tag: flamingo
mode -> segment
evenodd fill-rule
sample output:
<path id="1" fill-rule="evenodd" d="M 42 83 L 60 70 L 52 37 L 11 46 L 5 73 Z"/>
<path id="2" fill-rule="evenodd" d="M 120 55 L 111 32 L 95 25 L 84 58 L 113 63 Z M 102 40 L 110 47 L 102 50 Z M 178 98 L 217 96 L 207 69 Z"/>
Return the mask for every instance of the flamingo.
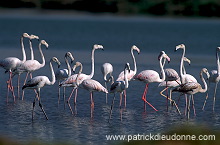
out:
<path id="1" fill-rule="evenodd" d="M 76 101 L 77 91 L 77 87 L 78 87 L 76 83 L 76 79 L 78 75 L 79 74 L 75 74 L 75 69 L 78 67 L 80 67 L 80 68 L 79 72 L 81 73 L 83 68 L 82 63 L 77 61 L 73 67 L 72 69 L 74 73 L 74 75 L 71 76 L 71 83 L 68 83 L 62 84 L 62 81 L 60 85 L 64 86 L 65 87 L 73 87 L 73 89 L 67 101 L 67 103 L 72 114 L 74 114 L 72 109 L 70 103 L 69 103 L 71 98 L 74 91 L 76 90 L 74 100 L 74 104 L 76 107 Z M 78 78 L 81 79 L 83 78 Z M 76 112 L 75 113 L 76 115 Z"/>
<path id="2" fill-rule="evenodd" d="M 93 77 L 94 73 L 94 56 L 95 50 L 100 49 L 104 50 L 103 46 L 101 45 L 95 44 L 93 47 L 91 57 L 91 65 L 92 69 L 90 74 L 88 75 L 81 73 L 79 79 L 79 85 L 83 80 L 87 79 L 91 79 Z M 63 86 L 70 86 L 74 83 L 76 82 L 76 76 L 74 75 L 72 75 L 65 80 L 60 83 L 60 87 Z M 75 96 L 75 103 L 76 105 L 77 90 L 79 88 L 73 88 L 72 93 L 70 94 L 74 94 L 73 93 L 76 89 Z"/>
<path id="3" fill-rule="evenodd" d="M 44 109 L 43 108 L 40 98 L 40 92 L 41 88 L 45 86 L 46 85 L 53 85 L 55 82 L 55 76 L 52 64 L 52 62 L 54 62 L 58 64 L 58 68 L 60 66 L 60 62 L 59 61 L 56 57 L 52 57 L 49 64 L 50 66 L 50 67 L 52 78 L 51 82 L 47 76 L 37 76 L 33 78 L 28 81 L 27 82 L 22 88 L 22 90 L 27 89 L 36 89 L 37 91 L 36 96 L 33 102 L 32 119 L 33 122 L 34 112 L 34 110 L 36 99 L 39 101 L 39 105 L 41 109 L 44 114 L 46 119 L 48 120 L 48 118 Z"/>
<path id="4" fill-rule="evenodd" d="M 112 64 L 108 63 L 104 63 L 101 67 L 101 72 L 102 72 L 105 83 L 105 87 L 107 88 L 107 84 L 109 81 L 109 79 L 107 79 L 107 75 L 109 74 L 110 75 L 109 78 L 113 77 L 113 75 L 112 77 L 113 68 Z M 106 94 L 106 104 L 107 102 L 107 92 Z"/>
<path id="5" fill-rule="evenodd" d="M 41 46 L 42 44 L 46 46 L 47 49 L 49 47 L 48 43 L 44 40 L 41 40 L 39 44 L 39 50 L 41 55 L 42 61 L 42 63 L 38 62 L 40 61 L 34 60 L 28 60 L 23 63 L 17 67 L 16 71 L 14 72 L 19 74 L 25 72 L 27 72 L 26 77 L 24 81 L 24 85 L 25 84 L 28 76 L 29 74 L 31 79 L 32 77 L 32 72 L 33 72 L 45 66 L 45 60 L 42 50 Z M 22 97 L 22 101 L 24 98 L 24 92 L 23 90 Z"/>
<path id="6" fill-rule="evenodd" d="M 168 99 L 172 102 L 174 101 L 170 98 L 168 98 L 168 92 L 166 97 L 163 93 L 163 92 L 167 90 L 169 88 L 176 87 L 181 84 L 180 78 L 177 72 L 175 72 L 177 71 L 171 68 L 166 68 L 165 70 L 164 68 L 165 76 L 165 81 L 164 81 L 160 83 L 159 83 L 158 87 L 165 87 L 165 89 L 163 89 L 160 93 L 160 94 Z M 184 57 L 183 60 L 189 63 L 189 66 L 191 62 L 188 58 Z M 182 68 L 183 70 L 183 74 L 186 74 L 186 71 L 184 65 L 182 67 L 184 68 Z M 165 60 L 164 58 L 163 67 L 165 64 L 166 58 Z"/>
<path id="7" fill-rule="evenodd" d="M 158 58 L 159 60 L 161 70 L 162 74 L 162 78 L 161 79 L 159 75 L 156 71 L 152 70 L 146 70 L 142 71 L 133 78 L 136 80 L 138 80 L 142 82 L 146 83 L 145 89 L 143 95 L 142 94 L 142 99 L 145 103 L 143 104 L 147 104 L 146 103 L 150 106 L 156 111 L 158 111 L 157 109 L 146 100 L 146 96 L 148 88 L 149 83 L 159 82 L 157 83 L 164 81 L 165 79 L 165 74 L 162 64 L 162 58 L 164 58 L 168 60 L 169 63 L 170 59 L 167 54 L 163 51 L 162 50 Z"/>
<path id="8" fill-rule="evenodd" d="M 34 60 L 34 54 L 32 44 L 32 39 L 37 39 L 39 42 L 39 37 L 35 35 L 31 34 L 29 37 L 29 41 L 31 56 L 31 60 Z M 20 67 L 21 64 L 22 66 L 22 62 L 19 66 L 18 64 L 18 67 L 17 66 L 15 70 L 13 70 L 13 76 L 11 77 L 14 77 L 14 75 L 18 74 L 18 78 L 17 85 L 18 83 L 17 87 L 18 99 L 20 96 L 20 74 L 23 72 L 16 72 L 18 68 L 19 67 Z"/>
<path id="9" fill-rule="evenodd" d="M 179 92 L 190 95 L 189 98 L 187 102 L 188 102 L 187 107 L 187 116 L 189 117 L 187 117 L 189 120 L 190 105 L 190 101 L 192 97 L 192 102 L 194 106 L 194 102 L 193 95 L 200 92 L 201 93 L 205 93 L 207 90 L 207 84 L 203 76 L 203 74 L 204 72 L 207 76 L 208 79 L 210 75 L 209 74 L 208 70 L 205 68 L 203 68 L 200 73 L 200 77 L 204 85 L 204 90 L 202 87 L 199 83 L 195 82 L 190 82 L 182 84 L 177 87 L 171 90 L 173 91 L 170 92 Z M 195 111 L 194 109 L 194 113 L 195 115 Z M 169 94 L 172 95 L 172 94 L 173 93 Z"/>
<path id="10" fill-rule="evenodd" d="M 111 116 L 113 108 L 115 97 L 115 95 L 118 91 L 120 94 L 120 109 L 121 107 L 122 99 L 122 95 L 124 91 L 125 90 L 129 87 L 128 78 L 127 76 L 130 70 L 130 64 L 128 63 L 126 63 L 124 69 L 124 76 L 125 76 L 123 81 L 119 81 L 113 82 L 110 89 L 110 93 L 114 93 L 114 98 L 113 98 L 110 112 L 109 119 L 111 119 Z M 111 78 L 113 78 L 112 76 Z"/>
<path id="11" fill-rule="evenodd" d="M 81 72 L 82 68 L 79 73 L 77 75 L 76 82 L 77 86 L 86 90 L 90 92 L 91 108 L 91 118 L 93 117 L 94 103 L 93 96 L 93 92 L 97 91 L 100 92 L 108 93 L 108 90 L 97 81 L 92 79 L 84 79 L 82 82 L 80 79 Z M 83 73 L 82 75 L 84 75 Z"/>
<path id="12" fill-rule="evenodd" d="M 8 57 L 4 59 L 0 60 L 0 67 L 4 68 L 5 70 L 5 72 L 9 72 L 9 78 L 7 82 L 7 101 L 8 99 L 9 90 L 11 90 L 12 94 L 14 98 L 14 102 L 15 101 L 14 88 L 13 90 L 12 81 L 12 71 L 17 68 L 16 67 L 22 63 L 24 63 L 26 60 L 26 55 L 24 47 L 23 38 L 27 38 L 31 37 L 26 33 L 23 33 L 20 39 L 22 52 L 23 59 L 21 60 L 15 57 Z"/>
<path id="13" fill-rule="evenodd" d="M 71 64 L 74 60 L 74 58 L 71 53 L 72 52 L 67 52 L 65 55 L 64 60 L 65 58 L 65 62 L 67 66 L 67 69 L 58 69 L 55 73 L 56 80 L 57 80 L 59 81 L 59 85 L 60 85 L 60 81 L 62 80 L 64 80 L 69 77 L 71 76 L 71 68 L 69 63 L 67 57 L 69 57 L 71 61 Z M 58 103 L 59 105 L 60 95 L 60 86 L 58 89 Z M 65 86 L 63 89 L 64 94 L 63 95 L 65 101 Z"/>
<path id="14" fill-rule="evenodd" d="M 183 72 L 183 63 L 185 55 L 185 45 L 183 44 L 179 44 L 181 45 L 177 45 L 175 51 L 177 51 L 179 49 L 183 49 L 183 51 L 180 64 L 180 71 L 181 83 L 182 83 L 185 84 L 183 83 L 193 82 L 197 82 L 197 80 L 191 75 L 186 73 L 185 75 Z"/>
<path id="15" fill-rule="evenodd" d="M 220 47 L 217 47 L 216 52 L 217 69 L 218 70 L 213 70 L 212 69 L 211 74 L 209 78 L 209 83 L 208 87 L 210 87 L 210 83 L 215 83 L 215 86 L 213 98 L 213 111 L 214 113 L 215 105 L 216 93 L 219 80 L 220 80 L 220 68 L 219 57 L 218 52 L 220 51 Z M 207 95 L 205 100 L 203 106 L 202 110 L 204 110 L 206 103 L 207 98 L 208 100 L 208 93 L 207 91 Z M 209 88 L 208 89 L 209 91 Z"/>
<path id="16" fill-rule="evenodd" d="M 184 44 L 179 44 L 181 45 L 177 45 L 175 49 L 176 52 L 178 49 L 183 49 L 183 51 L 180 63 L 180 73 L 181 83 L 184 84 L 189 82 L 193 82 L 197 83 L 197 81 L 195 77 L 190 74 L 188 74 L 187 75 L 186 70 L 184 74 L 185 67 L 184 69 L 184 65 L 183 63 L 185 55 L 185 49 L 186 51 L 185 46 Z M 186 107 L 187 107 L 187 97 L 185 93 Z M 195 113 L 195 109 L 193 104 L 194 111 Z M 187 108 L 185 109 L 185 113 L 186 115 L 186 110 Z"/>

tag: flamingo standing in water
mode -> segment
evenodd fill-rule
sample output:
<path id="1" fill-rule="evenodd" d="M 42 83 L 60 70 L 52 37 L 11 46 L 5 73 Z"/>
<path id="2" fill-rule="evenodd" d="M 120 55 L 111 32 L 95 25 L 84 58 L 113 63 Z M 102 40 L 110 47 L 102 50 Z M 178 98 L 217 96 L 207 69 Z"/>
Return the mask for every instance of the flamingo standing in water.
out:
<path id="1" fill-rule="evenodd" d="M 124 74 L 125 78 L 124 76 L 124 81 L 119 81 L 113 82 L 110 89 L 110 93 L 114 93 L 114 97 L 112 103 L 110 112 L 109 119 L 111 119 L 111 116 L 114 103 L 115 97 L 115 95 L 118 91 L 120 94 L 120 109 L 121 107 L 122 99 L 122 95 L 124 91 L 125 90 L 129 87 L 128 78 L 127 76 L 130 70 L 130 65 L 131 64 L 127 63 L 126 62 L 124 70 Z"/>
<path id="2" fill-rule="evenodd" d="M 92 69 L 90 75 L 88 75 L 81 73 L 79 79 L 78 77 L 79 83 L 80 84 L 83 80 L 87 79 L 91 79 L 93 77 L 94 73 L 94 65 L 95 67 L 94 60 L 94 56 L 95 50 L 100 49 L 104 50 L 103 46 L 101 45 L 95 44 L 93 47 L 91 57 L 91 65 Z M 72 84 L 74 84 L 75 84 L 77 75 L 72 75 L 65 80 L 60 83 L 60 87 L 63 86 L 70 86 L 71 88 Z M 74 102 L 76 106 L 76 102 L 77 92 L 78 88 L 76 88 L 74 87 L 71 93 L 69 99 L 75 90 L 76 91 L 75 94 L 75 102 Z M 74 86 L 76 85 L 73 85 Z"/>
<path id="3" fill-rule="evenodd" d="M 216 52 L 217 69 L 218 70 L 213 70 L 212 69 L 211 74 L 209 78 L 209 83 L 208 88 L 209 86 L 210 88 L 210 83 L 215 83 L 215 86 L 213 98 L 213 112 L 215 108 L 215 102 L 216 94 L 218 83 L 220 79 L 220 65 L 218 52 L 220 51 L 220 47 L 217 47 Z M 204 110 L 205 104 L 206 106 L 206 101 L 208 98 L 208 93 L 207 91 L 207 95 L 205 100 L 204 103 L 202 110 Z M 208 89 L 209 92 L 209 88 Z"/>
<path id="4" fill-rule="evenodd" d="M 60 64 L 59 60 L 55 57 L 51 58 L 50 62 L 49 66 L 50 64 L 51 76 L 52 74 L 52 78 L 51 82 L 47 76 L 37 76 L 33 78 L 28 81 L 27 82 L 22 88 L 22 90 L 27 89 L 36 89 L 37 91 L 36 96 L 33 102 L 32 119 L 33 121 L 34 111 L 36 99 L 39 101 L 39 105 L 47 120 L 48 120 L 48 118 L 44 109 L 43 108 L 40 98 L 40 92 L 41 88 L 45 86 L 46 85 L 53 85 L 55 82 L 55 77 L 54 70 L 52 64 L 52 62 L 54 62 L 58 64 L 58 68 L 60 65 Z"/>
<path id="5" fill-rule="evenodd" d="M 11 77 L 14 77 L 14 75 L 18 74 L 17 88 L 18 98 L 20 97 L 20 77 L 21 73 L 24 73 L 20 71 L 19 73 L 18 69 L 22 64 L 23 66 L 23 63 L 19 64 L 21 65 L 17 65 L 19 66 L 15 68 L 17 69 L 14 69 L 12 73 L 13 73 L 13 76 Z M 31 58 L 29 59 L 34 60 L 34 54 L 32 45 L 32 41 L 33 39 L 37 39 L 39 42 L 39 37 L 35 35 L 31 34 L 29 37 L 29 42 L 30 48 Z"/>
<path id="6" fill-rule="evenodd" d="M 33 72 L 45 66 L 45 61 L 44 54 L 43 54 L 41 46 L 42 44 L 46 46 L 47 49 L 49 47 L 48 43 L 44 40 L 41 40 L 39 44 L 39 49 L 41 56 L 42 59 L 42 63 L 38 62 L 40 61 L 34 60 L 28 60 L 23 63 L 18 67 L 17 68 L 15 73 L 20 73 L 27 72 L 26 79 L 25 77 L 24 84 L 25 84 L 29 74 L 31 79 L 32 77 L 32 72 Z M 22 93 L 22 101 L 24 98 L 24 90 Z"/>
<path id="7" fill-rule="evenodd" d="M 24 47 L 23 38 L 27 38 L 31 37 L 26 33 L 23 33 L 20 40 L 21 44 L 22 53 L 23 59 L 21 60 L 15 57 L 8 57 L 4 59 L 0 60 L 0 67 L 4 68 L 5 70 L 5 72 L 9 72 L 9 78 L 7 82 L 7 102 L 8 100 L 9 90 L 11 91 L 14 98 L 14 102 L 15 101 L 14 88 L 13 90 L 12 81 L 12 71 L 17 68 L 17 66 L 26 61 L 26 55 Z"/>
<path id="8" fill-rule="evenodd" d="M 165 70 L 164 68 L 165 74 L 165 81 L 164 81 L 160 83 L 159 83 L 158 87 L 165 87 L 165 89 L 164 89 L 159 93 L 163 96 L 169 100 L 171 101 L 169 102 L 173 102 L 172 98 L 170 98 L 168 97 L 168 93 L 167 91 L 167 96 L 162 93 L 167 90 L 169 89 L 167 88 L 171 88 L 176 87 L 181 84 L 180 78 L 178 74 L 174 69 L 170 68 L 166 68 Z M 189 63 L 190 66 L 191 61 L 187 58 L 185 56 L 183 60 Z M 186 71 L 184 65 L 183 66 L 183 74 L 186 74 Z M 165 60 L 164 58 L 163 67 L 165 64 L 166 58 Z"/>
<path id="9" fill-rule="evenodd" d="M 142 82 L 146 83 L 145 89 L 143 95 L 142 94 L 142 99 L 145 103 L 144 104 L 144 108 L 146 108 L 146 103 L 150 106 L 156 111 L 158 111 L 157 109 L 146 100 L 146 96 L 148 88 L 149 83 L 162 82 L 165 80 L 165 74 L 162 63 L 162 58 L 164 58 L 168 60 L 169 63 L 170 59 L 167 54 L 163 51 L 161 51 L 159 57 L 158 56 L 159 61 L 162 74 L 162 78 L 161 79 L 159 75 L 156 71 L 152 70 L 146 70 L 142 71 L 133 78 L 136 80 L 138 80 Z"/>
<path id="10" fill-rule="evenodd" d="M 112 72 L 113 74 L 113 68 L 112 64 L 108 63 L 104 63 L 101 67 L 101 72 L 102 72 L 105 83 L 106 90 L 107 88 L 107 84 L 109 81 L 112 76 L 113 78 Z M 107 102 L 107 98 L 108 94 L 106 92 L 106 104 Z M 107 76 L 109 73 L 109 77 L 107 80 Z"/>
<path id="11" fill-rule="evenodd" d="M 184 84 L 189 82 L 193 82 L 197 83 L 197 81 L 195 77 L 190 74 L 187 74 L 185 70 L 185 75 L 183 71 L 184 65 L 185 51 L 186 49 L 184 44 L 179 44 L 181 45 L 177 45 L 175 49 L 176 52 L 178 49 L 183 49 L 183 51 L 180 63 L 180 73 L 181 83 Z M 187 95 L 185 94 L 186 108 L 187 106 Z M 194 113 L 195 112 L 195 108 L 193 104 Z M 185 107 L 185 115 L 186 113 L 187 107 L 186 109 Z M 192 100 L 194 101 L 194 99 L 192 96 Z"/>
<path id="12" fill-rule="evenodd" d="M 135 75 L 136 75 L 137 71 L 136 59 L 135 59 L 133 51 L 135 50 L 139 53 L 138 54 L 140 53 L 140 49 L 136 46 L 134 44 L 131 48 L 131 54 L 133 61 L 134 66 L 134 70 L 130 70 L 130 71 L 127 76 L 128 77 L 128 81 L 132 80 Z M 119 75 L 117 79 L 115 80 L 118 81 L 124 81 L 124 71 L 122 71 Z M 125 108 L 126 106 L 126 90 L 124 91 L 125 103 Z"/>
<path id="13" fill-rule="evenodd" d="M 82 82 L 80 79 L 81 72 L 82 68 L 79 73 L 77 75 L 76 82 L 77 86 L 84 89 L 89 91 L 90 92 L 91 108 L 91 118 L 93 117 L 94 103 L 93 96 L 93 92 L 97 91 L 100 92 L 108 93 L 108 90 L 97 81 L 92 79 L 84 79 Z M 84 75 L 83 73 L 82 75 Z"/>
<path id="14" fill-rule="evenodd" d="M 64 60 L 65 58 L 65 62 L 67 66 L 67 70 L 66 68 L 64 69 L 58 69 L 55 73 L 56 80 L 57 80 L 59 81 L 59 85 L 60 85 L 60 81 L 62 80 L 64 80 L 69 77 L 71 76 L 71 68 L 67 58 L 68 57 L 69 57 L 71 62 L 70 63 L 73 63 L 74 59 L 74 58 L 71 53 L 72 52 L 67 52 L 65 55 Z M 58 89 L 58 103 L 59 105 L 60 95 L 60 86 Z M 65 103 L 65 86 L 63 89 L 63 93 L 64 101 Z"/>
<path id="15" fill-rule="evenodd" d="M 192 97 L 192 102 L 194 106 L 194 104 L 193 95 L 200 92 L 201 93 L 205 93 L 207 90 L 207 84 L 203 76 L 203 74 L 204 72 L 207 76 L 208 79 L 210 76 L 208 70 L 205 68 L 203 68 L 200 73 L 200 77 L 204 85 L 204 90 L 202 87 L 199 83 L 195 82 L 190 82 L 182 84 L 177 87 L 171 90 L 173 91 L 170 92 L 180 92 L 186 94 L 190 95 L 189 96 L 187 105 L 187 117 L 189 120 L 190 105 L 190 101 Z M 173 93 L 169 94 L 172 95 L 172 94 Z M 194 113 L 195 115 L 195 112 Z"/>

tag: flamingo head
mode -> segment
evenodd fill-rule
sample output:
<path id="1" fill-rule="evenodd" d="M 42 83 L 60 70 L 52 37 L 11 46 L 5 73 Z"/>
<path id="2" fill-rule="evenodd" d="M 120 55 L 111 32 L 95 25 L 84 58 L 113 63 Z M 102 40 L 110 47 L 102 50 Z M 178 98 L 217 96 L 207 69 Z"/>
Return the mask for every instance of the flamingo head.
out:
<path id="1" fill-rule="evenodd" d="M 30 38 L 29 34 L 25 33 L 24 34 L 23 32 L 22 37 Z"/>
<path id="2" fill-rule="evenodd" d="M 61 64 L 57 57 L 52 57 L 51 60 L 52 61 L 58 64 L 58 68 L 59 68 Z"/>
<path id="3" fill-rule="evenodd" d="M 204 67 L 201 71 L 207 75 L 207 81 L 209 79 L 210 75 L 208 71 L 209 70 L 205 68 Z"/>
<path id="4" fill-rule="evenodd" d="M 132 50 L 136 50 L 138 53 L 139 55 L 140 51 L 140 50 L 137 46 L 133 45 L 131 49 Z"/>
<path id="5" fill-rule="evenodd" d="M 83 72 L 82 71 L 82 66 L 81 62 L 76 62 L 74 66 L 72 68 L 73 73 L 75 73 L 75 69 L 80 66 L 81 66 L 81 69 L 79 73 Z"/>
<path id="6" fill-rule="evenodd" d="M 31 34 L 30 36 L 30 40 L 35 39 L 37 39 L 39 42 L 39 37 L 35 35 Z"/>
<path id="7" fill-rule="evenodd" d="M 188 62 L 189 66 L 191 64 L 191 60 L 186 57 L 183 57 L 183 61 Z"/>
<path id="8" fill-rule="evenodd" d="M 65 58 L 68 57 L 71 59 L 71 65 L 73 63 L 74 59 L 74 57 L 73 57 L 71 52 L 67 52 L 65 55 Z"/>
<path id="9" fill-rule="evenodd" d="M 217 51 L 220 51 L 220 47 L 217 47 Z"/>
<path id="10" fill-rule="evenodd" d="M 177 45 L 175 51 L 177 51 L 179 49 L 185 49 L 185 45 L 183 44 L 179 44 L 181 45 Z"/>
<path id="11" fill-rule="evenodd" d="M 93 49 L 100 49 L 104 50 L 104 47 L 101 45 L 95 44 L 93 47 Z"/>
<path id="12" fill-rule="evenodd" d="M 47 49 L 49 47 L 48 43 L 44 40 L 41 40 L 40 44 L 44 44 L 46 47 Z"/>
<path id="13" fill-rule="evenodd" d="M 161 51 L 158 57 L 158 60 L 161 60 L 163 58 L 167 59 L 169 64 L 170 60 L 170 57 L 163 51 Z"/>

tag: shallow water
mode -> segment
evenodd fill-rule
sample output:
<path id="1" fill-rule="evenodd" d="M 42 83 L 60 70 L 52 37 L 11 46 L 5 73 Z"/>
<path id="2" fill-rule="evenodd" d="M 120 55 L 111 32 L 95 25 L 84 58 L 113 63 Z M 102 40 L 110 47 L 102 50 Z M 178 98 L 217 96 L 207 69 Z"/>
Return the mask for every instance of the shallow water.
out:
<path id="1" fill-rule="evenodd" d="M 1 30 L 0 37 L 0 58 L 4 58 L 8 56 L 14 56 L 21 58 L 21 54 L 19 41 L 20 35 L 24 32 L 39 35 L 41 39 L 45 39 L 49 44 L 49 50 L 43 49 L 47 62 L 45 67 L 33 73 L 34 76 L 39 75 L 46 75 L 51 78 L 48 63 L 49 59 L 53 56 L 57 56 L 61 62 L 63 67 L 65 67 L 63 58 L 66 51 L 71 51 L 77 61 L 81 61 L 84 66 L 83 72 L 89 74 L 91 70 L 90 61 L 90 52 L 94 43 L 103 44 L 105 51 L 96 50 L 95 55 L 95 73 L 94 78 L 104 84 L 100 69 L 101 64 L 105 62 L 111 62 L 114 67 L 114 74 L 115 78 L 122 70 L 126 62 L 130 62 L 133 69 L 133 63 L 130 54 L 130 49 L 132 45 L 136 45 L 142 50 L 139 55 L 135 54 L 139 72 L 146 69 L 153 69 L 160 72 L 157 56 L 162 49 L 171 57 L 171 63 L 166 65 L 166 67 L 172 67 L 178 71 L 181 51 L 174 52 L 175 46 L 181 43 L 185 43 L 187 48 L 186 54 L 191 60 L 191 66 L 186 65 L 187 72 L 195 76 L 197 80 L 201 83 L 199 76 L 200 69 L 206 66 L 209 70 L 216 69 L 215 50 L 219 43 L 219 20 L 168 19 L 158 18 L 129 18 L 105 16 L 78 16 L 76 17 L 69 15 L 64 18 L 59 16 L 29 15 L 22 16 L 18 15 L 0 15 L 0 26 Z M 97 144 L 109 144 L 105 136 L 111 134 L 121 134 L 130 135 L 134 134 L 161 133 L 169 129 L 173 126 L 188 123 L 208 126 L 215 130 L 219 130 L 220 124 L 219 114 L 220 102 L 218 97 L 220 92 L 217 90 L 216 110 L 214 114 L 212 111 L 212 98 L 214 86 L 212 83 L 210 90 L 210 97 L 207 102 L 206 111 L 201 110 L 202 105 L 205 98 L 205 94 L 199 94 L 195 95 L 195 105 L 197 112 L 196 118 L 191 111 L 190 121 L 183 115 L 178 115 L 174 108 L 170 107 L 168 113 L 166 110 L 166 99 L 158 94 L 163 89 L 157 87 L 157 83 L 149 85 L 148 100 L 160 111 L 156 112 L 148 106 L 145 112 L 141 97 L 145 84 L 135 81 L 129 82 L 129 88 L 127 91 L 127 108 L 120 113 L 119 104 L 119 98 L 117 93 L 111 122 L 108 123 L 110 105 L 112 100 L 113 94 L 109 94 L 108 100 L 108 104 L 105 103 L 105 93 L 94 93 L 95 109 L 93 113 L 94 117 L 90 119 L 90 101 L 89 92 L 81 89 L 78 91 L 77 106 L 77 116 L 72 116 L 67 106 L 64 107 L 63 98 L 58 107 L 57 98 L 57 83 L 52 86 L 45 86 L 41 91 L 42 102 L 49 119 L 47 121 L 37 104 L 36 107 L 34 121 L 31 121 L 32 102 L 35 94 L 32 90 L 25 90 L 25 101 L 17 99 L 15 104 L 11 95 L 9 97 L 9 103 L 6 102 L 6 82 L 8 76 L 2 68 L 0 77 L 1 81 L 0 90 L 1 94 L 0 111 L 0 134 L 8 136 L 20 142 L 27 142 L 33 140 L 39 140 L 45 142 L 60 142 Z M 38 53 L 37 46 L 38 42 L 33 40 L 33 45 L 35 49 L 36 59 L 41 60 Z M 185 99 L 181 97 L 179 107 L 182 113 L 184 112 Z M 67 96 L 71 93 L 71 89 L 67 88 L 66 92 Z M 25 39 L 25 46 L 28 47 L 28 41 Z M 28 59 L 30 50 L 26 49 Z M 16 87 L 16 76 L 13 83 Z M 176 101 L 179 96 L 175 93 Z M 23 74 L 21 80 L 25 80 Z M 120 118 L 122 115 L 122 122 Z"/>

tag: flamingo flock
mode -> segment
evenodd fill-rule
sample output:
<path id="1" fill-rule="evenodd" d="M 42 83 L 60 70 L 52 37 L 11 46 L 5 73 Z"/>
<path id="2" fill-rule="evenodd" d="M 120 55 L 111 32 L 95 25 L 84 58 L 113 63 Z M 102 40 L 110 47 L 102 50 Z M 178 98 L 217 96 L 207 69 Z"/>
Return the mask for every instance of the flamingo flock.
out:
<path id="1" fill-rule="evenodd" d="M 47 85 L 54 85 L 57 80 L 58 84 L 58 105 L 60 102 L 60 95 L 61 91 L 60 88 L 63 87 L 63 96 L 64 104 L 67 103 L 69 107 L 71 114 L 76 115 L 77 95 L 78 89 L 87 90 L 90 94 L 90 98 L 91 118 L 93 118 L 94 108 L 95 108 L 94 97 L 94 92 L 102 92 L 106 94 L 105 97 L 106 104 L 108 104 L 108 96 L 113 94 L 112 104 L 109 107 L 109 120 L 110 120 L 113 112 L 113 108 L 116 97 L 116 93 L 119 93 L 120 99 L 119 106 L 120 110 L 127 107 L 126 99 L 129 94 L 126 94 L 126 90 L 130 87 L 135 87 L 129 81 L 137 81 L 145 83 L 145 88 L 141 98 L 144 103 L 144 111 L 146 111 L 147 103 L 156 113 L 158 110 L 156 104 L 152 105 L 147 98 L 149 84 L 154 83 L 158 83 L 158 87 L 165 87 L 159 94 L 166 98 L 167 102 L 167 111 L 168 109 L 168 100 L 170 101 L 170 105 L 174 105 L 178 113 L 181 115 L 178 105 L 172 97 L 173 92 L 178 92 L 182 95 L 185 95 L 185 115 L 188 120 L 190 117 L 190 103 L 192 100 L 192 106 L 194 110 L 194 114 L 196 117 L 196 111 L 194 105 L 194 95 L 198 93 L 207 93 L 201 110 L 205 110 L 205 106 L 207 102 L 208 96 L 210 89 L 210 82 L 215 84 L 213 100 L 213 111 L 215 111 L 215 105 L 217 86 L 220 79 L 220 68 L 219 55 L 220 47 L 216 47 L 216 52 L 217 70 L 212 70 L 209 75 L 207 68 L 202 68 L 199 75 L 203 84 L 199 84 L 195 78 L 195 77 L 187 73 L 183 63 L 186 62 L 191 63 L 189 59 L 185 56 L 186 52 L 186 48 L 184 44 L 177 45 L 174 51 L 182 50 L 182 56 L 180 59 L 180 65 L 179 72 L 171 68 L 166 68 L 166 61 L 170 62 L 171 58 L 163 51 L 159 52 L 158 59 L 160 72 L 150 69 L 143 70 L 138 73 L 137 64 L 134 53 L 135 50 L 140 55 L 140 50 L 137 46 L 133 45 L 130 50 L 131 56 L 133 60 L 134 69 L 131 71 L 130 63 L 126 62 L 123 70 L 114 81 L 113 66 L 109 61 L 100 66 L 103 77 L 103 82 L 99 82 L 93 78 L 95 71 L 95 50 L 104 50 L 104 46 L 97 44 L 93 45 L 91 56 L 91 73 L 87 74 L 83 73 L 83 64 L 77 60 L 72 67 L 71 66 L 75 60 L 74 55 L 70 52 L 66 52 L 64 58 L 66 65 L 65 67 L 61 64 L 57 57 L 52 57 L 49 62 L 50 73 L 51 79 L 49 79 L 48 75 L 38 76 L 33 76 L 33 72 L 41 70 L 47 64 L 41 47 L 44 45 L 47 49 L 49 45 L 45 40 L 41 40 L 37 35 L 23 33 L 20 38 L 22 55 L 22 59 L 15 57 L 7 57 L 0 60 L 0 65 L 5 71 L 5 73 L 9 73 L 9 77 L 6 83 L 7 85 L 7 92 L 6 99 L 8 103 L 9 93 L 11 91 L 15 103 L 16 99 L 20 99 L 20 75 L 26 73 L 22 88 L 22 95 L 21 100 L 24 100 L 24 89 L 33 89 L 36 94 L 33 101 L 32 116 L 32 120 L 34 120 L 34 111 L 37 100 L 42 112 L 48 121 L 48 117 L 41 101 L 42 94 L 40 92 L 41 88 Z M 41 57 L 41 63 L 34 56 L 32 44 L 33 38 L 39 41 L 38 49 Z M 30 60 L 27 60 L 24 44 L 24 38 L 29 38 L 30 56 Z M 18 76 L 17 85 L 17 97 L 16 97 L 12 80 L 16 75 Z M 67 100 L 65 102 L 65 88 L 73 88 Z M 74 101 L 74 112 L 71 106 L 71 99 L 74 92 L 75 92 Z M 63 68 L 54 70 L 53 62 L 60 66 L 60 64 Z M 170 93 L 163 94 L 162 93 L 170 88 Z M 124 105 L 122 106 L 123 94 L 124 96 Z M 76 71 L 77 67 L 81 67 L 77 73 Z M 204 78 L 203 74 L 207 74 Z M 31 78 L 28 80 L 28 75 Z M 207 83 L 205 79 L 208 79 Z M 102 97 L 98 98 L 102 100 Z M 68 57 L 70 61 L 69 63 Z"/>

